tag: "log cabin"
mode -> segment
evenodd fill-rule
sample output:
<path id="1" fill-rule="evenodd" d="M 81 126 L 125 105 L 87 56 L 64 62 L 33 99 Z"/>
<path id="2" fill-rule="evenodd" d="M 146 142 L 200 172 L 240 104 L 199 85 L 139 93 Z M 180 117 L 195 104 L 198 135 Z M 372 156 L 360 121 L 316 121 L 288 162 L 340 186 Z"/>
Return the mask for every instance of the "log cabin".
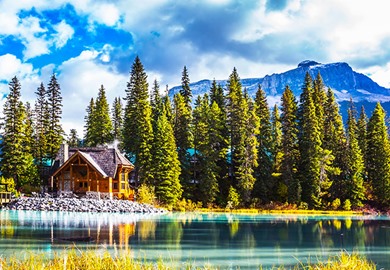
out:
<path id="1" fill-rule="evenodd" d="M 52 170 L 51 181 L 51 188 L 60 192 L 72 192 L 79 195 L 85 194 L 88 192 L 97 192 L 98 195 L 103 194 L 110 198 L 116 197 L 132 199 L 135 191 L 129 187 L 129 174 L 134 169 L 134 165 L 123 155 L 115 148 L 101 147 L 93 147 L 75 148 L 62 145 Z"/>

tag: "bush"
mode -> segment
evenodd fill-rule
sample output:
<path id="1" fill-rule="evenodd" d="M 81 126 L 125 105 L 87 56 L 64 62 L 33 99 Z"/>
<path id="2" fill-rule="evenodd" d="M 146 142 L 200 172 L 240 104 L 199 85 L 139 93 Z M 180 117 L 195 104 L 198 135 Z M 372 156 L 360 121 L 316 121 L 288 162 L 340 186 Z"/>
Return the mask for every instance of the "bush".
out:
<path id="1" fill-rule="evenodd" d="M 334 200 L 333 201 L 331 205 L 332 210 L 336 210 L 340 208 L 341 204 L 341 202 L 339 198 L 337 198 Z"/>
<path id="2" fill-rule="evenodd" d="M 299 210 L 307 210 L 308 208 L 308 203 L 304 202 L 300 202 L 299 206 L 298 207 Z"/>
<path id="3" fill-rule="evenodd" d="M 137 197 L 137 201 L 141 203 L 154 204 L 155 200 L 155 198 L 154 187 L 149 186 L 145 184 L 143 184 L 138 188 Z"/>
<path id="4" fill-rule="evenodd" d="M 238 207 L 240 203 L 240 197 L 236 189 L 231 186 L 230 185 L 228 197 L 228 201 L 226 207 L 228 209 L 234 209 Z"/>
<path id="5" fill-rule="evenodd" d="M 202 207 L 202 202 L 195 203 L 188 199 L 189 200 L 187 200 L 183 198 L 182 200 L 178 200 L 176 204 L 173 208 L 174 211 L 178 211 L 182 212 L 189 211 L 194 211 Z"/>
<path id="6" fill-rule="evenodd" d="M 343 205 L 343 209 L 346 211 L 350 211 L 351 209 L 351 203 L 349 199 L 346 199 Z"/>

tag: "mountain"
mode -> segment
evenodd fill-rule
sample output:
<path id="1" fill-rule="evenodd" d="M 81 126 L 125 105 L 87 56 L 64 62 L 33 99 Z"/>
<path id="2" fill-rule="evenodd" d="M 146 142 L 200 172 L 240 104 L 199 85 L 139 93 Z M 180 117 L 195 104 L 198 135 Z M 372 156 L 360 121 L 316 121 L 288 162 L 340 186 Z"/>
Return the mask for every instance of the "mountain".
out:
<path id="1" fill-rule="evenodd" d="M 280 98 L 287 84 L 294 93 L 298 100 L 304 80 L 306 72 L 309 72 L 313 79 L 320 73 L 323 79 L 325 86 L 330 88 L 334 91 L 336 98 L 344 108 L 351 97 L 359 110 L 361 104 L 365 103 L 369 103 L 383 102 L 390 111 L 390 89 L 380 86 L 366 75 L 356 72 L 346 63 L 342 62 L 323 64 L 310 60 L 306 60 L 298 64 L 297 68 L 278 74 L 267 75 L 262 78 L 241 79 L 242 86 L 247 89 L 249 94 L 254 97 L 259 84 L 266 93 L 269 104 L 272 105 L 280 102 Z M 193 95 L 193 101 L 198 96 L 208 92 L 212 84 L 212 80 L 203 80 L 190 84 Z M 181 86 L 177 86 L 169 89 L 169 96 L 172 96 L 181 90 Z M 227 80 L 220 80 L 216 82 L 220 84 L 226 89 Z"/>

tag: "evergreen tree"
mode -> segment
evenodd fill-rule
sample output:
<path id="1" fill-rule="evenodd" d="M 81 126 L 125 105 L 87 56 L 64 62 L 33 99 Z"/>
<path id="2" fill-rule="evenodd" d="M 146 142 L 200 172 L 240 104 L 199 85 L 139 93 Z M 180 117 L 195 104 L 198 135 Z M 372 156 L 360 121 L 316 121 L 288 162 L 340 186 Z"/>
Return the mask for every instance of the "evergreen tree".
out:
<path id="1" fill-rule="evenodd" d="M 25 122 L 25 126 L 24 133 L 25 141 L 23 145 L 24 151 L 28 152 L 29 154 L 33 155 L 34 151 L 35 142 L 34 138 L 35 136 L 34 131 L 35 131 L 33 110 L 32 112 L 31 106 L 29 102 L 25 102 L 25 117 L 26 115 Z"/>
<path id="2" fill-rule="evenodd" d="M 257 146 L 258 144 L 256 136 L 258 134 L 259 120 L 255 112 L 256 108 L 252 101 L 247 96 L 247 94 L 243 95 L 241 82 L 236 69 L 234 68 L 229 78 L 227 86 L 228 90 L 227 107 L 227 121 L 230 137 L 231 162 L 230 175 L 232 185 L 238 189 L 242 199 L 245 204 L 248 204 L 251 198 L 251 194 L 255 180 L 254 174 L 254 170 L 257 165 Z"/>
<path id="3" fill-rule="evenodd" d="M 180 94 L 183 96 L 184 100 L 185 103 L 189 110 L 191 110 L 191 105 L 192 93 L 190 87 L 190 82 L 187 68 L 188 67 L 184 66 L 182 74 L 182 87 L 180 91 Z"/>
<path id="4" fill-rule="evenodd" d="M 301 200 L 301 187 L 297 173 L 297 169 L 299 157 L 298 144 L 298 137 L 297 114 L 298 106 L 294 95 L 290 88 L 286 86 L 281 99 L 282 103 L 281 108 L 282 113 L 281 116 L 282 142 L 282 152 L 283 156 L 281 166 L 281 180 L 288 188 L 288 201 L 291 203 L 299 203 Z"/>
<path id="5" fill-rule="evenodd" d="M 347 132 L 348 144 L 347 152 L 348 160 L 348 169 L 349 169 L 347 173 L 348 177 L 348 197 L 353 207 L 359 207 L 363 205 L 362 201 L 364 198 L 364 189 L 363 182 L 364 164 L 363 157 L 362 153 L 358 144 L 357 135 L 357 125 L 353 111 L 350 107 L 348 110 L 348 119 L 347 123 L 348 127 L 348 134 Z"/>
<path id="6" fill-rule="evenodd" d="M 134 163 L 135 167 L 135 179 L 147 184 L 152 180 L 150 175 L 151 169 L 151 144 L 153 140 L 153 133 L 151 121 L 151 108 L 148 96 L 148 89 L 147 76 L 144 70 L 144 68 L 138 56 L 134 60 L 131 71 L 130 80 L 127 85 L 126 94 L 126 103 L 124 120 L 123 137 L 124 148 L 127 154 Z"/>
<path id="7" fill-rule="evenodd" d="M 300 162 L 299 166 L 300 182 L 302 186 L 302 200 L 308 203 L 310 208 L 317 208 L 321 207 L 321 200 L 320 196 L 321 192 L 321 185 L 320 176 L 321 170 L 320 163 L 322 154 L 321 141 L 321 134 L 316 114 L 316 111 L 312 97 L 313 95 L 313 86 L 312 79 L 308 73 L 306 73 L 304 84 L 300 98 L 299 117 L 299 136 Z"/>
<path id="8" fill-rule="evenodd" d="M 271 120 L 271 144 L 272 142 L 270 153 L 273 168 L 272 169 L 272 184 L 269 188 L 269 200 L 278 200 L 277 195 L 275 191 L 277 191 L 277 184 L 282 183 L 280 179 L 282 174 L 282 165 L 283 157 L 282 136 L 283 138 L 282 131 L 282 124 L 278 106 L 275 104 L 272 111 Z"/>
<path id="9" fill-rule="evenodd" d="M 168 123 L 169 121 L 172 125 L 173 127 L 174 121 L 173 110 L 170 97 L 168 95 L 168 91 L 167 89 L 165 96 L 163 96 L 162 100 L 165 111 L 167 117 Z M 167 88 L 169 87 L 167 86 L 166 86 Z"/>
<path id="10" fill-rule="evenodd" d="M 111 114 L 112 119 L 113 133 L 113 138 L 114 140 L 121 141 L 122 139 L 121 134 L 122 136 L 123 120 L 123 108 L 122 104 L 121 99 L 120 97 L 115 97 L 113 102 Z"/>
<path id="11" fill-rule="evenodd" d="M 316 115 L 320 132 L 321 140 L 323 140 L 324 134 L 323 132 L 324 128 L 324 110 L 325 104 L 327 97 L 323 80 L 319 72 L 318 71 L 316 78 L 313 82 L 313 95 L 312 95 L 315 108 Z"/>
<path id="12" fill-rule="evenodd" d="M 54 73 L 53 74 L 48 85 L 47 91 L 49 119 L 48 124 L 49 128 L 47 131 L 47 136 L 48 156 L 53 162 L 60 148 L 60 146 L 63 141 L 63 130 L 60 122 L 62 118 L 62 99 L 60 86 Z"/>
<path id="13" fill-rule="evenodd" d="M 80 145 L 80 139 L 78 137 L 77 130 L 75 129 L 71 129 L 70 132 L 69 136 L 67 140 L 67 144 L 71 147 L 79 147 Z"/>
<path id="14" fill-rule="evenodd" d="M 161 97 L 159 91 L 159 85 L 157 81 L 158 80 L 155 80 L 153 86 L 151 98 L 152 118 L 152 122 L 153 130 L 155 130 L 157 121 L 160 116 L 163 112 L 164 107 L 162 98 Z"/>
<path id="15" fill-rule="evenodd" d="M 3 122 L 1 123 L 4 131 L 1 146 L 0 164 L 3 178 L 13 178 L 16 188 L 18 189 L 25 184 L 34 184 L 38 177 L 37 169 L 33 162 L 32 154 L 24 149 L 28 141 L 26 137 L 26 113 L 24 105 L 20 100 L 21 94 L 21 86 L 19 81 L 15 76 L 9 84 L 10 93 L 7 96 L 3 109 Z"/>
<path id="16" fill-rule="evenodd" d="M 95 102 L 93 98 L 91 98 L 90 102 L 86 110 L 87 114 L 84 118 L 85 123 L 84 130 L 85 134 L 84 139 L 84 144 L 87 146 L 95 146 L 97 145 L 96 138 L 96 127 L 95 122 L 96 124 L 95 115 Z"/>
<path id="17" fill-rule="evenodd" d="M 273 162 L 271 154 L 273 149 L 272 132 L 272 128 L 270 120 L 270 112 L 266 96 L 260 85 L 259 84 L 255 99 L 256 109 L 256 114 L 260 121 L 259 124 L 259 133 L 257 136 L 257 140 L 259 144 L 258 151 L 258 166 L 255 171 L 256 179 L 255 191 L 257 196 L 264 202 L 268 202 L 270 197 L 269 193 L 271 192 L 274 185 L 273 180 L 272 174 L 273 170 Z"/>
<path id="18" fill-rule="evenodd" d="M 377 104 L 367 126 L 367 169 L 369 182 L 371 181 L 376 202 L 384 206 L 390 206 L 390 147 L 386 124 L 385 123 L 385 113 L 379 102 Z"/>
<path id="19" fill-rule="evenodd" d="M 42 180 L 44 172 L 44 161 L 47 156 L 48 150 L 47 143 L 48 145 L 47 138 L 47 131 L 49 128 L 49 116 L 47 96 L 46 90 L 42 82 L 35 93 L 36 98 L 34 110 L 35 122 L 35 141 L 34 152 L 33 156 L 38 169 L 39 174 Z"/>
<path id="20" fill-rule="evenodd" d="M 186 104 L 183 96 L 179 93 L 174 96 L 174 132 L 181 169 L 180 181 L 183 188 L 184 197 L 188 198 L 192 198 L 193 194 L 193 190 L 194 186 L 191 182 L 192 176 L 191 160 L 191 156 L 188 150 L 193 147 L 193 134 L 191 128 L 191 124 L 192 120 L 191 111 Z"/>
<path id="21" fill-rule="evenodd" d="M 153 156 L 153 165 L 152 170 L 153 178 L 153 182 L 156 189 L 155 193 L 160 202 L 167 205 L 173 205 L 181 198 L 182 190 L 179 178 L 180 172 L 180 166 L 172 127 L 170 122 L 167 120 L 166 113 L 164 112 L 158 116 L 155 128 L 154 138 L 152 150 Z"/>
<path id="22" fill-rule="evenodd" d="M 103 145 L 109 143 L 113 141 L 113 128 L 112 123 L 109 112 L 109 107 L 106 96 L 104 87 L 105 86 L 101 85 L 98 94 L 95 105 L 94 114 L 94 121 L 92 124 L 97 127 L 94 128 L 96 137 L 94 141 L 96 145 Z"/>
<path id="23" fill-rule="evenodd" d="M 224 110 L 225 106 L 225 99 L 222 86 L 219 84 L 217 85 L 215 78 L 212 83 L 212 85 L 210 89 L 210 105 L 211 105 L 215 102 L 216 102 L 220 109 Z"/>
<path id="24" fill-rule="evenodd" d="M 346 200 L 347 198 L 346 192 L 347 188 L 346 173 L 348 169 L 347 159 L 347 143 L 342 118 L 339 112 L 339 106 L 337 103 L 332 90 L 328 87 L 326 102 L 324 108 L 324 135 L 322 147 L 325 150 L 329 150 L 334 157 L 332 167 L 336 170 L 329 176 L 329 180 L 332 184 L 330 188 L 331 196 L 333 200 L 337 199 Z"/>

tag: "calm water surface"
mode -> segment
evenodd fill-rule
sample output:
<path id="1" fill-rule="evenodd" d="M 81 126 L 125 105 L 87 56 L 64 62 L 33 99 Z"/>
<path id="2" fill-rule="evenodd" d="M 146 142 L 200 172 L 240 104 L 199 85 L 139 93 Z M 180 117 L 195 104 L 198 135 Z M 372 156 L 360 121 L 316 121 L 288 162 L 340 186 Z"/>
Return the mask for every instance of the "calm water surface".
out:
<path id="1" fill-rule="evenodd" d="M 299 216 L 214 214 L 172 214 L 158 215 L 54 212 L 14 211 L 0 211 L 0 253 L 4 258 L 11 255 L 22 256 L 28 251 L 42 251 L 52 256 L 55 251 L 61 251 L 76 244 L 80 248 L 90 248 L 100 250 L 107 249 L 111 252 L 126 251 L 133 257 L 153 261 L 162 258 L 164 261 L 178 265 L 217 265 L 226 268 L 256 269 L 260 264 L 265 268 L 280 264 L 291 265 L 301 262 L 307 262 L 308 258 L 313 262 L 326 258 L 330 255 L 336 255 L 343 249 L 360 253 L 377 263 L 378 268 L 390 269 L 390 218 L 360 217 Z"/>

